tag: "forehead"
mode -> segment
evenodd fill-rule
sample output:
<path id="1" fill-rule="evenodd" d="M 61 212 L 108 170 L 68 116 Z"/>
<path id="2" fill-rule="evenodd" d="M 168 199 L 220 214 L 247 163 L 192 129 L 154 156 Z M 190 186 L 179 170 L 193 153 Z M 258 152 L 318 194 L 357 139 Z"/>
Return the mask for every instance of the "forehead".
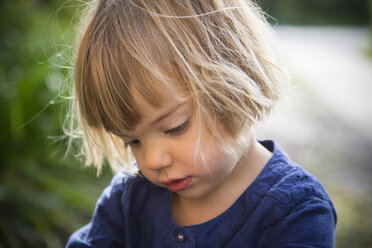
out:
<path id="1" fill-rule="evenodd" d="M 146 98 L 143 94 L 139 93 L 137 89 L 133 89 L 133 95 L 134 105 L 137 112 L 141 117 L 141 121 L 150 121 L 161 115 L 163 115 L 173 111 L 174 110 L 190 101 L 190 99 L 187 95 L 186 92 L 179 87 L 167 87 L 163 84 L 157 82 L 157 93 L 160 99 L 155 105 L 150 99 Z"/>
<path id="2" fill-rule="evenodd" d="M 109 111 L 116 112 L 121 118 L 114 120 L 109 124 L 109 128 L 106 130 L 115 134 L 123 135 L 136 132 L 144 126 L 155 124 L 156 120 L 164 119 L 175 110 L 179 107 L 186 104 L 187 102 L 191 102 L 189 95 L 183 87 L 182 88 L 176 79 L 167 78 L 163 81 L 154 79 L 150 81 L 144 82 L 138 81 L 131 83 L 129 92 L 130 92 L 129 98 L 126 92 L 120 98 L 128 102 L 124 105 L 130 106 L 129 109 L 118 106 L 112 106 Z"/>
<path id="3" fill-rule="evenodd" d="M 136 123 L 131 129 L 124 129 L 113 133 L 119 136 L 125 137 L 129 137 L 139 135 L 147 130 L 160 124 L 164 121 L 173 120 L 184 114 L 189 113 L 193 110 L 193 106 L 191 102 L 186 100 L 186 98 L 177 98 L 170 94 L 168 90 L 165 90 L 162 94 L 163 98 L 161 102 L 157 105 L 153 105 L 146 99 L 141 95 L 135 95 L 134 102 L 135 108 L 140 118 Z"/>

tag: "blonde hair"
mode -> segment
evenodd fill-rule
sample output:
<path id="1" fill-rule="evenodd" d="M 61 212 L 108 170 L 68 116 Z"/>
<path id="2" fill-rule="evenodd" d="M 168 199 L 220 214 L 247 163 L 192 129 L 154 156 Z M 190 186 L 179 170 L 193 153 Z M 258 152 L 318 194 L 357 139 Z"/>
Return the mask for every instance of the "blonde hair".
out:
<path id="1" fill-rule="evenodd" d="M 139 94 L 152 105 L 161 106 L 163 93 L 159 89 L 159 83 L 170 92 L 175 92 L 175 99 L 180 89 L 195 105 L 199 125 L 206 122 L 213 124 L 209 128 L 223 148 L 234 153 L 233 141 L 239 140 L 247 129 L 270 112 L 278 99 L 283 75 L 275 49 L 275 38 L 271 28 L 258 7 L 249 0 L 186 0 L 180 1 L 158 0 L 97 0 L 90 3 L 80 36 L 75 61 L 74 79 L 75 85 L 75 99 L 74 110 L 78 118 L 78 125 L 72 125 L 74 134 L 79 133 L 82 139 L 81 150 L 87 164 L 95 164 L 99 172 L 105 156 L 115 171 L 126 166 L 126 171 L 134 168 L 130 165 L 131 155 L 123 141 L 115 135 L 124 130 L 133 130 L 142 118 L 135 108 L 135 97 Z"/>

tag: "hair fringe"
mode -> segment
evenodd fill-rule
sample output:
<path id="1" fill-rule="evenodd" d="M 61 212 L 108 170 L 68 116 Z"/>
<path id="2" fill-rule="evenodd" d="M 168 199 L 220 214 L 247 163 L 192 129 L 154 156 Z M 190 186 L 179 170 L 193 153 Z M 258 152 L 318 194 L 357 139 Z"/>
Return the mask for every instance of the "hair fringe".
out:
<path id="1" fill-rule="evenodd" d="M 136 1 L 96 0 L 85 4 L 85 11 L 77 35 L 74 72 L 75 89 L 71 94 L 72 103 L 70 113 L 65 121 L 64 132 L 69 138 L 68 151 L 75 146 L 80 148 L 79 156 L 85 159 L 85 165 L 94 164 L 99 174 L 106 159 L 114 171 L 122 169 L 132 172 L 137 170 L 132 164 L 130 151 L 118 137 L 114 135 L 115 131 L 135 126 L 140 119 L 133 105 L 133 88 L 148 101 L 155 105 L 159 103 L 161 96 L 156 82 L 162 82 L 163 86 L 171 92 L 176 92 L 180 89 L 186 92 L 186 96 L 175 94 L 175 98 L 181 101 L 185 98 L 191 98 L 196 108 L 199 131 L 198 142 L 201 137 L 201 126 L 206 123 L 210 124 L 208 129 L 216 139 L 221 148 L 235 157 L 242 155 L 237 147 L 246 142 L 247 130 L 269 114 L 279 99 L 281 89 L 286 79 L 286 72 L 280 65 L 280 58 L 276 51 L 275 36 L 261 9 L 253 1 L 242 0 L 183 1 L 183 6 L 174 6 L 182 2 L 162 0 L 150 2 L 148 0 Z M 199 150 L 197 145 L 195 155 Z"/>

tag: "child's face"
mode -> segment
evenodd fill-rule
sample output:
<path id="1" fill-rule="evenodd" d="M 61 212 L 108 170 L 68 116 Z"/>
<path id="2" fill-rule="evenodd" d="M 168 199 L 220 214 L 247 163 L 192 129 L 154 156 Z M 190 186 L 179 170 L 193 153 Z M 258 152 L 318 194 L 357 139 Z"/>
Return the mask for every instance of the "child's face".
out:
<path id="1" fill-rule="evenodd" d="M 129 144 L 139 168 L 146 178 L 156 185 L 166 188 L 182 197 L 195 199 L 209 196 L 214 193 L 216 189 L 224 183 L 236 165 L 237 161 L 219 148 L 216 141 L 202 124 L 202 134 L 200 138 L 200 145 L 197 150 L 198 152 L 195 157 L 195 149 L 198 143 L 198 127 L 196 123 L 196 117 L 193 105 L 191 102 L 181 103 L 174 100 L 166 100 L 161 107 L 156 108 L 142 101 L 136 105 L 143 116 L 141 123 L 131 132 L 126 134 L 122 137 L 125 142 Z"/>

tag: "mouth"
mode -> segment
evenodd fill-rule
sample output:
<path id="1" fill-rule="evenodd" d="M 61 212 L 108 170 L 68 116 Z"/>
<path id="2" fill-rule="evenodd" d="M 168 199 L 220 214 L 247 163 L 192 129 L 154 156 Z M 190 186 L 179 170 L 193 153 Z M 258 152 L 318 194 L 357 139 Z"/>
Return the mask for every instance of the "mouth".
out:
<path id="1" fill-rule="evenodd" d="M 167 189 L 173 192 L 179 192 L 184 190 L 187 189 L 191 182 L 192 178 L 193 177 L 185 177 L 187 178 L 175 179 L 170 179 L 163 181 L 161 181 L 162 185 L 163 183 Z"/>

